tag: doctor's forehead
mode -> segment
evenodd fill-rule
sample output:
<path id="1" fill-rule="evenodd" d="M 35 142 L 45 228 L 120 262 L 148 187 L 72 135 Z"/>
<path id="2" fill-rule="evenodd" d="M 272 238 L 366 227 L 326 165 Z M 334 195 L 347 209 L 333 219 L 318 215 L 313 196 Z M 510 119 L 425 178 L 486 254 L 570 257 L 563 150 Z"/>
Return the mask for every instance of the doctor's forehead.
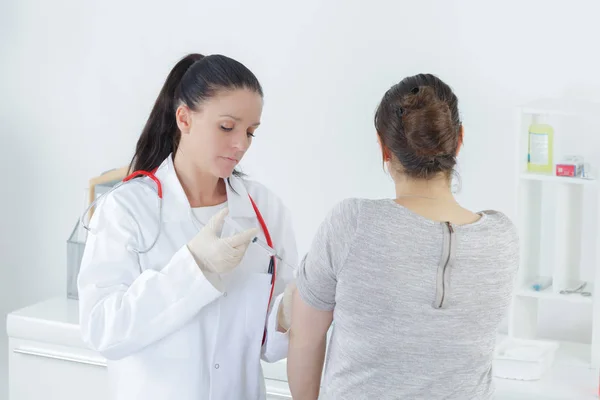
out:
<path id="1" fill-rule="evenodd" d="M 208 114 L 214 117 L 227 117 L 247 122 L 251 119 L 253 124 L 259 122 L 262 111 L 263 104 L 263 100 L 259 93 L 245 89 L 235 89 L 233 90 L 219 91 L 213 96 L 202 104 L 200 108 Z"/>

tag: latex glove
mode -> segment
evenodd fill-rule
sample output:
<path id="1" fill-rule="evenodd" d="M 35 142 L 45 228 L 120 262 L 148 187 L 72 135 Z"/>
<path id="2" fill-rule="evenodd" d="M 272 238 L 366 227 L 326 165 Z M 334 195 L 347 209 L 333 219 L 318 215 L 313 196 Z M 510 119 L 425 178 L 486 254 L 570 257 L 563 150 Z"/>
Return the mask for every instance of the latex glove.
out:
<path id="1" fill-rule="evenodd" d="M 280 307 L 278 315 L 278 324 L 284 331 L 288 331 L 291 326 L 292 310 L 293 295 L 297 288 L 295 282 L 291 282 L 286 286 L 282 300 L 280 304 Z"/>
<path id="2" fill-rule="evenodd" d="M 211 218 L 207 224 L 201 230 L 187 245 L 188 248 L 194 257 L 201 270 L 214 273 L 221 274 L 229 272 L 235 268 L 241 261 L 251 241 L 257 236 L 258 232 L 257 228 L 247 230 L 230 237 L 223 238 L 217 237 L 217 232 L 221 231 L 224 224 L 225 217 L 228 213 L 228 208 L 224 208 Z"/>

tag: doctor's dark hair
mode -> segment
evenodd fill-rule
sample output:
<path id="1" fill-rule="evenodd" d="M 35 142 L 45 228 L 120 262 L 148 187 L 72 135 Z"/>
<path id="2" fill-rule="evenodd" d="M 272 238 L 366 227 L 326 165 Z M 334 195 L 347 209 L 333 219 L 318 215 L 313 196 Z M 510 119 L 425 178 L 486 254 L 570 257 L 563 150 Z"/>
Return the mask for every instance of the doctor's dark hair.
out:
<path id="1" fill-rule="evenodd" d="M 158 167 L 169 154 L 176 152 L 180 141 L 181 135 L 176 122 L 176 110 L 182 103 L 192 110 L 198 110 L 204 102 L 208 100 L 221 90 L 245 89 L 253 91 L 263 96 L 262 88 L 257 78 L 249 69 L 239 62 L 222 55 L 213 55 L 205 56 L 193 53 L 181 59 L 170 72 L 157 98 L 137 143 L 135 153 L 129 166 L 130 172 L 138 170 L 151 171 Z M 234 175 L 242 175 L 239 171 L 234 171 Z"/>
<path id="2" fill-rule="evenodd" d="M 401 165 L 401 172 L 412 179 L 430 179 L 444 172 L 449 180 L 456 163 L 456 157 L 460 139 L 461 123 L 458 108 L 458 99 L 450 87 L 436 76 L 429 74 L 419 74 L 404 79 L 389 89 L 383 97 L 376 111 L 374 121 L 375 127 L 382 143 L 395 157 Z"/>

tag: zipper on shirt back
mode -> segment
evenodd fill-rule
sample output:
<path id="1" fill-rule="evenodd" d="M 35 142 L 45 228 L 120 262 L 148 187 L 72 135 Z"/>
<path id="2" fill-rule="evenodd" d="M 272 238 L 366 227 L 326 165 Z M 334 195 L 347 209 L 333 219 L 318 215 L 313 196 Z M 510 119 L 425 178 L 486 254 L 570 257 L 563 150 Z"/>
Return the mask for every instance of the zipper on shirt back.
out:
<path id="1" fill-rule="evenodd" d="M 454 230 L 450 222 L 445 222 L 444 229 L 443 248 L 439 266 L 438 265 L 436 284 L 436 297 L 434 307 L 438 309 L 443 308 L 446 300 L 449 287 L 449 270 L 451 267 L 454 259 L 455 245 Z"/>

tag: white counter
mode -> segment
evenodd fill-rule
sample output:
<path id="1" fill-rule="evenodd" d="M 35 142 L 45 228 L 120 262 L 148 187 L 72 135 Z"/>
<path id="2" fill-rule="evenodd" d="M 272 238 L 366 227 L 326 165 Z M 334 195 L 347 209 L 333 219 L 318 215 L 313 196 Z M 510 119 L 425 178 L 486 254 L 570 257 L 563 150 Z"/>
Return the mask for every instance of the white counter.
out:
<path id="1" fill-rule="evenodd" d="M 9 337 L 60 344 L 67 346 L 86 348 L 81 339 L 79 331 L 78 302 L 65 298 L 53 298 L 18 310 L 11 313 L 7 317 L 7 333 Z"/>
<path id="2" fill-rule="evenodd" d="M 87 366 L 88 375 L 81 374 L 79 379 L 86 384 L 71 386 L 69 394 L 76 393 L 78 397 L 94 383 L 104 382 L 104 372 L 90 367 L 104 367 L 105 362 L 102 357 L 86 348 L 79 335 L 78 312 L 78 302 L 64 298 L 53 298 L 10 313 L 7 318 L 7 332 L 9 339 L 9 386 L 12 400 L 24 399 L 26 391 L 31 396 L 31 379 L 20 375 L 24 372 L 16 369 L 22 368 L 30 371 L 40 365 L 31 363 L 32 355 L 46 359 L 68 361 Z M 585 367 L 575 356 L 578 350 L 577 346 L 562 346 L 551 370 L 539 381 L 525 382 L 497 379 L 498 400 L 536 399 L 561 400 L 597 400 L 599 375 L 597 370 Z M 290 399 L 286 378 L 285 361 L 273 364 L 263 363 L 269 399 Z M 52 366 L 54 375 L 41 390 L 49 390 L 51 384 L 57 382 L 56 366 Z M 69 385 L 75 378 L 73 369 L 69 366 Z M 98 399 L 102 398 L 103 391 L 98 391 Z M 25 363 L 21 360 L 23 356 L 28 356 Z M 65 396 L 60 397 L 65 400 L 71 397 Z M 44 381 L 39 381 L 38 385 L 43 385 Z M 90 378 L 90 373 L 97 374 Z M 90 395 L 84 395 L 90 400 Z"/>

